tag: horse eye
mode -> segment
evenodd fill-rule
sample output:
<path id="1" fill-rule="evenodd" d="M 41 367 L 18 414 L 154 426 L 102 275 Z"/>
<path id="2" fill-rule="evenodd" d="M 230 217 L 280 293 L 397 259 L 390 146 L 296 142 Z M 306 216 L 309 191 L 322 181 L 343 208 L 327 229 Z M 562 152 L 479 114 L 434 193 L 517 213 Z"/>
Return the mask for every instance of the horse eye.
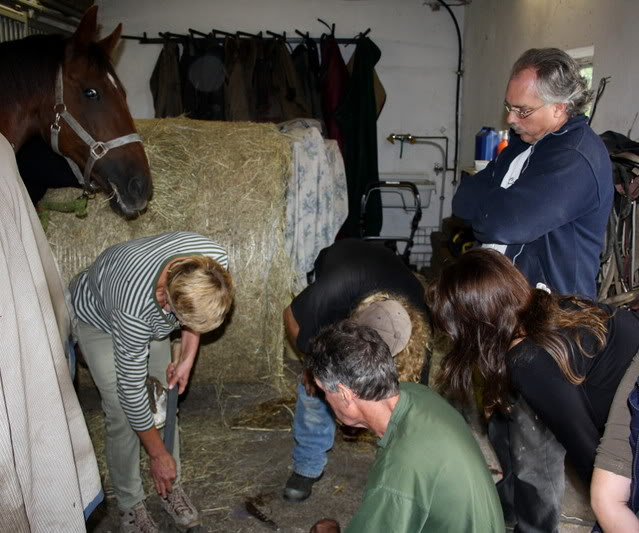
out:
<path id="1" fill-rule="evenodd" d="M 83 92 L 84 96 L 90 99 L 97 99 L 99 95 L 97 90 L 92 88 L 85 88 Z"/>

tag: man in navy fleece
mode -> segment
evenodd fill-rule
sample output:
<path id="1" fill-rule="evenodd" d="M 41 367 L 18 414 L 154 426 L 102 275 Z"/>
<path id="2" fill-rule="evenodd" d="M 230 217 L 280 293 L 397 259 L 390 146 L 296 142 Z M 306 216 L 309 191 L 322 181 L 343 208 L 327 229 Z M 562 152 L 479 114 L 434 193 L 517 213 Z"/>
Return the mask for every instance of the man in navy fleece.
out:
<path id="1" fill-rule="evenodd" d="M 613 198 L 613 188 L 609 155 L 602 141 L 587 124 L 587 117 L 583 114 L 591 95 L 575 61 L 563 51 L 550 48 L 528 50 L 515 62 L 505 96 L 507 120 L 512 129 L 509 146 L 481 172 L 464 179 L 453 199 L 453 213 L 469 223 L 479 241 L 502 252 L 514 262 L 533 286 L 542 283 L 553 291 L 563 294 L 578 294 L 596 299 L 596 278 L 599 268 L 599 255 L 603 246 L 605 229 Z"/>
<path id="2" fill-rule="evenodd" d="M 509 146 L 480 173 L 463 179 L 453 199 L 453 213 L 471 225 L 476 237 L 484 246 L 494 248 L 509 257 L 534 287 L 545 288 L 561 294 L 578 294 L 596 300 L 596 280 L 607 221 L 611 210 L 613 189 L 610 159 L 604 144 L 588 125 L 584 110 L 592 97 L 575 61 L 558 48 L 527 50 L 514 64 L 504 100 L 508 122 L 512 129 Z M 507 523 L 514 524 L 516 533 L 558 532 L 564 481 L 562 475 L 565 451 L 521 398 L 514 398 L 510 416 L 492 417 L 489 426 L 489 438 L 501 463 L 505 478 L 497 485 Z"/>

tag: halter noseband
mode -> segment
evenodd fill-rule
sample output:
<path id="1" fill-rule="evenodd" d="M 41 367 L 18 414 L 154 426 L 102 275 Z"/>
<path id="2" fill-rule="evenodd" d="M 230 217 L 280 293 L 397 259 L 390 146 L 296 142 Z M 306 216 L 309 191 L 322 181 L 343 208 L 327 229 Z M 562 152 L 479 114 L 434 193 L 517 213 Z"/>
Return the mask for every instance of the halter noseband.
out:
<path id="1" fill-rule="evenodd" d="M 135 142 L 143 142 L 137 133 L 128 134 L 106 142 L 95 141 L 91 136 L 75 119 L 67 110 L 63 100 L 63 74 L 62 65 L 59 66 L 55 86 L 55 103 L 54 107 L 55 117 L 54 121 L 51 125 L 51 145 L 54 151 L 65 158 L 80 184 L 87 190 L 91 190 L 90 177 L 95 162 L 105 156 L 111 149 Z M 85 144 L 89 145 L 89 154 L 83 174 L 78 166 L 71 158 L 60 152 L 58 142 L 59 133 L 61 128 L 60 122 L 62 118 Z"/>

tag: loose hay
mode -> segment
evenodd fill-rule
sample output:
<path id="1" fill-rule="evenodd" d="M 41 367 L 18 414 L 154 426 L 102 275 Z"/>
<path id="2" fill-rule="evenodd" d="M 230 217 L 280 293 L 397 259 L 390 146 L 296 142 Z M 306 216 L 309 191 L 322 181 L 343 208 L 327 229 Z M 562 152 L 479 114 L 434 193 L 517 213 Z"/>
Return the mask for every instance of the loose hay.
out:
<path id="1" fill-rule="evenodd" d="M 238 430 L 261 431 L 290 431 L 293 421 L 296 397 L 286 397 L 273 399 L 248 408 L 235 417 L 231 423 L 231 429 Z"/>
<path id="2" fill-rule="evenodd" d="M 232 314 L 224 330 L 204 338 L 193 382 L 216 383 L 222 381 L 266 381 L 279 384 L 283 373 L 282 359 L 284 335 L 281 317 L 282 309 L 290 302 L 293 274 L 291 263 L 284 250 L 285 190 L 290 173 L 290 145 L 272 124 L 263 124 L 196 121 L 185 119 L 152 119 L 135 121 L 144 142 L 153 175 L 154 194 L 146 213 L 132 221 L 126 221 L 111 211 L 105 195 L 99 195 L 89 203 L 89 215 L 82 220 L 65 213 L 51 212 L 47 234 L 66 283 L 78 272 L 89 265 L 103 249 L 119 242 L 168 231 L 188 230 L 201 233 L 224 245 L 229 252 L 230 268 L 236 287 L 236 300 Z M 46 199 L 54 201 L 68 200 L 78 195 L 78 189 L 49 190 Z"/>

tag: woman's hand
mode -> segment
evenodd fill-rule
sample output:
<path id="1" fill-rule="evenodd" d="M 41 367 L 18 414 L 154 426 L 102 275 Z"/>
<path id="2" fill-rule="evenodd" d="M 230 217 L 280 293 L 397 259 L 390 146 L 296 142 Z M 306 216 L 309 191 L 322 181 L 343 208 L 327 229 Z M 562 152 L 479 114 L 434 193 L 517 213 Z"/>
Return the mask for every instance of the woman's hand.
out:
<path id="1" fill-rule="evenodd" d="M 172 490 L 172 485 L 177 476 L 177 471 L 175 459 L 170 455 L 165 447 L 159 432 L 154 426 L 147 430 L 138 432 L 137 434 L 150 459 L 150 469 L 155 488 L 159 495 L 165 498 Z"/>
<path id="2" fill-rule="evenodd" d="M 177 476 L 177 471 L 175 459 L 166 450 L 157 456 L 150 457 L 150 469 L 156 491 L 162 498 L 166 498 L 168 494 L 172 491 L 172 485 Z"/>
<path id="3" fill-rule="evenodd" d="M 167 368 L 167 381 L 169 389 L 173 388 L 177 383 L 179 387 L 178 390 L 179 395 L 183 393 L 188 383 L 194 359 L 184 361 L 182 360 L 177 364 L 171 362 Z"/>
<path id="4" fill-rule="evenodd" d="M 182 327 L 181 334 L 181 339 L 176 348 L 180 347 L 180 353 L 177 362 L 170 363 L 167 368 L 167 378 L 168 388 L 171 389 L 177 384 L 179 386 L 178 393 L 182 394 L 187 386 L 189 378 L 195 359 L 199 345 L 200 339 L 200 334 L 186 327 Z M 177 359 L 172 357 L 174 361 Z"/>

